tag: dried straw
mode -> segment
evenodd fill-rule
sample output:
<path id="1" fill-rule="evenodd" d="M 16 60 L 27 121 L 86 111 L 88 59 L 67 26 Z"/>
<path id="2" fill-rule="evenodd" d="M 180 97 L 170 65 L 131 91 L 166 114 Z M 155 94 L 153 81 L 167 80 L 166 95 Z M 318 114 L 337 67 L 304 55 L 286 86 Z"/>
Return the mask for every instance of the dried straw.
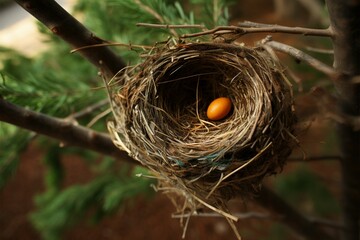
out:
<path id="1" fill-rule="evenodd" d="M 108 124 L 115 143 L 118 147 L 127 151 L 130 155 L 153 171 L 159 182 L 158 190 L 178 193 L 173 199 L 181 212 L 193 212 L 201 206 L 205 206 L 223 215 L 229 220 L 237 220 L 227 213 L 226 201 L 237 196 L 252 196 L 259 187 L 264 176 L 280 171 L 291 150 L 294 140 L 292 133 L 295 120 L 293 109 L 293 98 L 290 85 L 283 73 L 280 65 L 262 48 L 249 48 L 231 44 L 203 43 L 167 44 L 156 46 L 146 54 L 143 63 L 122 70 L 109 86 L 115 121 Z M 221 121 L 209 121 L 206 116 L 206 110 L 210 102 L 219 97 L 229 97 L 233 105 L 230 115 Z"/>

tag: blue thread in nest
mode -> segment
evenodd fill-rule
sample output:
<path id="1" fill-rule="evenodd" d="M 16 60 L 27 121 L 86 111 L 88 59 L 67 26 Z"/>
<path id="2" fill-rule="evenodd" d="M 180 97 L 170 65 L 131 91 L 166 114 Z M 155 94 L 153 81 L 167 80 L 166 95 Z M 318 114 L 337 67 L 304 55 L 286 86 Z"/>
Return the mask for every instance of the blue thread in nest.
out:
<path id="1" fill-rule="evenodd" d="M 172 164 L 173 165 L 177 166 L 182 168 L 185 167 L 185 163 L 182 161 L 177 159 L 169 158 L 169 160 Z"/>
<path id="2" fill-rule="evenodd" d="M 225 170 L 232 162 L 233 158 L 233 154 L 225 154 L 222 152 L 218 152 L 209 155 L 190 160 L 189 162 L 195 162 L 199 164 L 203 164 L 206 166 L 217 167 L 215 168 L 221 171 Z"/>

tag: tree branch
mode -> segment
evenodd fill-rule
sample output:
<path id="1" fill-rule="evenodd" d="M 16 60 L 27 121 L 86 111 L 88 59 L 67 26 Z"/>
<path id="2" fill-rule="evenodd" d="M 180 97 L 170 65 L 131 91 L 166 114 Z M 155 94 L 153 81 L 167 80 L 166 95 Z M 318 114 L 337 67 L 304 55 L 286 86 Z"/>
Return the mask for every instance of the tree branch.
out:
<path id="1" fill-rule="evenodd" d="M 360 24 L 360 0 L 327 0 L 326 2 L 329 11 L 331 28 L 334 34 L 333 42 L 334 48 L 334 67 L 340 73 L 339 80 L 336 85 L 338 93 L 338 107 L 343 113 L 356 119 L 360 117 L 360 84 L 353 83 L 353 79 L 360 74 L 360 32 L 359 28 Z M 342 196 L 343 214 L 345 229 L 343 236 L 343 240 L 360 240 L 360 229 L 359 225 L 360 219 L 360 161 L 360 131 L 354 130 L 351 126 L 344 124 L 339 124 L 337 130 L 338 134 L 342 160 Z"/>
<path id="2" fill-rule="evenodd" d="M 248 28 L 252 28 L 263 29 L 272 28 L 275 30 L 271 32 L 274 33 L 283 33 L 294 34 L 298 34 L 306 36 L 316 36 L 329 37 L 333 37 L 333 34 L 330 28 L 324 29 L 317 29 L 311 28 L 297 27 L 285 26 L 274 24 L 268 24 L 260 23 L 249 21 L 242 21 L 244 22 L 239 22 L 238 25 L 239 27 Z"/>
<path id="3" fill-rule="evenodd" d="M 188 38 L 201 36 L 206 35 L 215 35 L 234 34 L 238 38 L 246 34 L 261 33 L 276 33 L 297 34 L 307 36 L 311 36 L 332 37 L 333 35 L 330 29 L 317 29 L 297 27 L 291 27 L 275 25 L 265 24 L 261 24 L 250 22 L 239 23 L 240 26 L 220 26 L 213 29 L 207 30 L 201 32 L 190 34 L 185 34 L 180 37 L 183 38 Z"/>
<path id="4" fill-rule="evenodd" d="M 180 28 L 182 29 L 191 28 L 195 28 L 204 29 L 205 27 L 205 26 L 200 24 L 190 25 L 186 24 L 182 25 L 177 25 L 165 24 L 161 24 L 143 23 L 137 23 L 136 26 L 141 27 L 155 28 L 168 29 L 176 29 Z"/>
<path id="5" fill-rule="evenodd" d="M 244 212 L 246 213 L 241 212 L 239 213 L 232 213 L 230 214 L 242 220 L 252 218 L 256 219 L 269 220 L 273 220 L 276 218 L 266 213 L 256 212 Z M 179 218 L 198 217 L 210 217 L 214 218 L 216 217 L 223 218 L 224 216 L 218 213 L 214 212 L 205 212 L 201 213 L 192 213 L 174 214 L 173 213 L 172 218 Z"/>
<path id="6" fill-rule="evenodd" d="M 279 42 L 273 41 L 272 40 L 267 38 L 263 42 L 263 44 L 265 44 L 278 51 L 283 52 L 297 59 L 298 60 L 303 61 L 308 64 L 315 69 L 325 74 L 331 78 L 332 79 L 336 79 L 337 75 L 337 71 L 333 68 L 320 61 L 300 50 L 288 45 Z"/>
<path id="7" fill-rule="evenodd" d="M 102 154 L 108 155 L 126 162 L 133 164 L 137 162 L 127 155 L 127 153 L 118 149 L 113 143 L 108 135 L 94 131 L 84 127 L 75 125 L 72 121 L 63 120 L 58 118 L 50 117 L 44 114 L 36 112 L 17 106 L 6 101 L 0 97 L 0 121 L 6 122 L 24 129 L 30 130 L 43 135 L 57 139 L 67 144 L 84 148 L 89 149 Z"/>
<path id="8" fill-rule="evenodd" d="M 305 239 L 312 240 L 327 239 L 329 240 L 334 239 L 328 233 L 317 227 L 314 227 L 314 224 L 308 219 L 303 216 L 287 203 L 280 197 L 271 190 L 264 186 L 263 186 L 259 193 L 258 197 L 255 198 L 258 204 L 272 211 L 281 216 L 279 220 L 289 227 L 301 236 L 307 237 Z"/>
<path id="9" fill-rule="evenodd" d="M 101 44 L 105 41 L 97 37 L 85 27 L 53 0 L 15 0 L 19 5 L 45 25 L 55 34 L 75 48 L 80 48 L 85 46 Z M 126 66 L 122 59 L 113 53 L 108 47 L 104 46 L 105 47 L 89 48 L 79 50 L 80 54 L 97 67 L 98 67 L 107 79 L 111 79 L 119 70 Z"/>

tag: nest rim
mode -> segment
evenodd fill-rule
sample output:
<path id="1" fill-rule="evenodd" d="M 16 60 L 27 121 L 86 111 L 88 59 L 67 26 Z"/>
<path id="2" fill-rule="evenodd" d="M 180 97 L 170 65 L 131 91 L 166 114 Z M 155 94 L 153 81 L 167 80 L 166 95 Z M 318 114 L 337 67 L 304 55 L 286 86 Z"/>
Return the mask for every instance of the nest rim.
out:
<path id="1" fill-rule="evenodd" d="M 120 86 L 111 93 L 116 122 L 109 127 L 117 145 L 126 150 L 136 159 L 156 173 L 161 182 L 161 188 L 180 189 L 180 194 L 188 198 L 198 197 L 219 205 L 236 195 L 251 196 L 258 190 L 261 181 L 265 176 L 281 171 L 285 161 L 291 150 L 294 138 L 292 134 L 296 119 L 293 110 L 293 98 L 290 84 L 282 72 L 280 64 L 269 56 L 265 49 L 214 43 L 191 43 L 182 45 L 156 47 L 141 64 L 123 70 L 115 83 Z M 199 108 L 200 96 L 212 95 L 205 91 L 198 93 L 200 83 L 204 83 L 206 89 L 221 90 L 218 96 L 228 96 L 234 105 L 231 114 L 223 121 L 210 121 L 204 117 L 204 108 L 208 105 L 209 97 Z M 190 100 L 185 96 L 179 101 L 169 101 L 174 97 L 186 93 L 185 88 L 190 88 L 190 94 L 195 95 Z M 206 73 L 210 67 L 218 74 L 225 77 L 220 81 Z M 187 111 L 182 106 L 189 105 L 197 103 Z M 184 86 L 182 90 L 178 91 L 180 81 Z M 187 85 L 183 83 L 188 80 L 192 82 Z M 200 68 L 193 67 L 200 64 Z M 187 143 L 184 139 L 191 139 Z M 246 168 L 247 174 L 243 173 Z"/>

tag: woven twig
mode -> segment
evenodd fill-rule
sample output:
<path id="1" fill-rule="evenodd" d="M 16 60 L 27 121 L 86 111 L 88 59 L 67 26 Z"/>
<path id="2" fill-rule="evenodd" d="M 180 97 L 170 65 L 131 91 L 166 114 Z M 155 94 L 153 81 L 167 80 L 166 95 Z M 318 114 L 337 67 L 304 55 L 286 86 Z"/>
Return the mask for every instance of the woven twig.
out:
<path id="1" fill-rule="evenodd" d="M 146 54 L 143 63 L 122 70 L 109 85 L 109 89 L 115 120 L 109 123 L 109 129 L 117 146 L 127 151 L 133 157 L 153 171 L 160 183 L 158 189 L 178 193 L 173 199 L 177 204 L 179 211 L 193 212 L 201 206 L 218 209 L 228 220 L 236 220 L 227 215 L 226 201 L 237 196 L 251 196 L 259 187 L 264 176 L 276 173 L 282 168 L 294 142 L 293 130 L 295 121 L 293 109 L 293 98 L 290 85 L 283 73 L 281 66 L 263 48 L 250 48 L 228 44 L 206 43 L 188 43 L 184 44 L 168 44 L 156 46 Z M 210 102 L 219 97 L 230 97 L 233 106 L 230 115 L 221 121 L 209 121 L 206 116 L 206 110 Z M 180 200 L 184 196 L 186 201 Z"/>

